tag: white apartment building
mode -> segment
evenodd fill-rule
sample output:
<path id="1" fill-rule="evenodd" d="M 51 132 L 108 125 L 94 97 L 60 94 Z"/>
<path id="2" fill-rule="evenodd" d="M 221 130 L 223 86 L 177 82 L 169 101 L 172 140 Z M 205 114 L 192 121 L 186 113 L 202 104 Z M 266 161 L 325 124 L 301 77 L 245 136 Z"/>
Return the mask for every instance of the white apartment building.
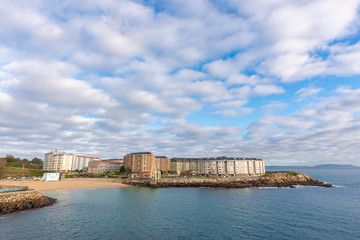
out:
<path id="1" fill-rule="evenodd" d="M 235 158 L 220 157 L 216 158 L 205 158 L 198 161 L 198 174 L 221 175 L 261 175 L 265 174 L 265 166 L 264 162 L 260 159 L 252 158 Z"/>
<path id="2" fill-rule="evenodd" d="M 88 167 L 88 164 L 90 161 L 99 160 L 101 159 L 97 157 L 92 157 L 82 156 L 76 155 L 73 161 L 72 166 L 72 171 L 78 170 L 82 170 L 86 167 Z"/>
<path id="3" fill-rule="evenodd" d="M 99 158 L 95 157 L 91 157 L 75 155 L 72 153 L 67 153 L 63 151 L 62 151 L 54 150 L 56 151 L 51 151 L 45 154 L 44 162 L 43 166 L 43 170 L 49 171 L 64 172 L 69 172 L 77 170 L 81 170 L 86 167 L 87 167 L 89 162 L 93 160 L 100 160 Z"/>
<path id="4" fill-rule="evenodd" d="M 72 168 L 73 161 L 75 156 L 71 153 L 67 153 L 63 151 L 59 151 L 55 150 L 45 154 L 44 162 L 43 166 L 43 170 L 49 171 L 64 172 L 71 172 Z"/>

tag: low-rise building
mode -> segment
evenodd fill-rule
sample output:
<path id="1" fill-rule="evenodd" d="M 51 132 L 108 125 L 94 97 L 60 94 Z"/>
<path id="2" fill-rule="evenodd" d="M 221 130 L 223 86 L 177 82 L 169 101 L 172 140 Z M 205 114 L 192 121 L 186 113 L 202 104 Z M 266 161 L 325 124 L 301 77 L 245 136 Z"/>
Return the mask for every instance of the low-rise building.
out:
<path id="1" fill-rule="evenodd" d="M 121 161 L 107 161 L 93 160 L 95 161 L 91 161 L 88 163 L 88 167 L 87 169 L 88 173 L 97 174 L 104 174 L 108 172 L 120 171 L 120 169 L 123 164 L 123 162 Z"/>

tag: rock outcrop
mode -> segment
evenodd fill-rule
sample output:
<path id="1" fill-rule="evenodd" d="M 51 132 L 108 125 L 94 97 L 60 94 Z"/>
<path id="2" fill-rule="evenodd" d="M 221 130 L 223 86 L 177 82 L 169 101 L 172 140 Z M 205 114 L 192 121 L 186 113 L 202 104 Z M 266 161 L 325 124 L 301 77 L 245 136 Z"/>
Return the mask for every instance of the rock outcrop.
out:
<path id="1" fill-rule="evenodd" d="M 5 214 L 18 211 L 39 208 L 49 206 L 55 203 L 56 199 L 51 198 L 44 196 L 40 192 L 33 190 L 25 190 L 27 191 L 6 192 L 0 193 L 0 214 Z"/>
<path id="2" fill-rule="evenodd" d="M 262 187 L 293 187 L 297 185 L 311 186 L 315 186 L 332 187 L 332 184 L 326 184 L 320 181 L 313 179 L 306 174 L 300 173 L 290 172 L 292 173 L 277 173 L 267 174 L 262 176 L 240 177 L 216 178 L 207 178 L 203 177 L 189 178 L 162 178 L 157 182 L 156 187 L 211 187 L 218 188 L 216 187 L 229 188 L 239 188 Z M 139 179 L 133 178 L 131 179 L 126 179 L 122 180 L 122 183 L 131 185 L 135 186 L 146 187 L 150 187 L 150 179 Z"/>

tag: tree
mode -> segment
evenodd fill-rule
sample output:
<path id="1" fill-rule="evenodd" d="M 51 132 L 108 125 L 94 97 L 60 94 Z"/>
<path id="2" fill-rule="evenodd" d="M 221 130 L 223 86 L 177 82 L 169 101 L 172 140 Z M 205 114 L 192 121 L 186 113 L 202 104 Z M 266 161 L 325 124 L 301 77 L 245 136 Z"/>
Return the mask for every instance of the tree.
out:
<path id="1" fill-rule="evenodd" d="M 131 173 L 132 171 L 131 167 L 127 167 L 126 170 L 127 173 Z"/>
<path id="2" fill-rule="evenodd" d="M 31 160 L 31 163 L 35 164 L 39 164 L 43 163 L 42 159 L 35 157 Z"/>
<path id="3" fill-rule="evenodd" d="M 121 166 L 120 171 L 122 173 L 124 173 L 126 170 L 127 169 L 123 166 Z"/>
<path id="4" fill-rule="evenodd" d="M 26 159 L 20 160 L 24 163 L 28 163 L 30 162 Z"/>
<path id="5" fill-rule="evenodd" d="M 15 157 L 12 155 L 11 154 L 7 154 L 5 158 L 7 162 L 15 162 Z"/>

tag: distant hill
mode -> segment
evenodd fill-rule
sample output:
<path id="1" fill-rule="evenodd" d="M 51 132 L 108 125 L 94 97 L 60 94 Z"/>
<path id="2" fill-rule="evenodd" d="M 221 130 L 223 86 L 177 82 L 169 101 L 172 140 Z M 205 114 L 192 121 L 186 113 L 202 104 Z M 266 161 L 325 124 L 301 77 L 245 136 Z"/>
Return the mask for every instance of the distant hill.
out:
<path id="1" fill-rule="evenodd" d="M 266 166 L 266 170 L 269 171 L 295 171 L 299 169 L 307 169 L 312 170 L 310 169 L 325 170 L 350 170 L 359 169 L 360 171 L 360 167 L 348 164 L 349 165 L 337 164 L 324 164 L 320 165 L 317 165 L 312 167 L 310 166 Z"/>
<path id="2" fill-rule="evenodd" d="M 328 170 L 335 169 L 333 170 L 337 169 L 341 169 L 343 170 L 350 169 L 348 170 L 356 169 L 360 169 L 360 167 L 358 167 L 353 165 L 347 164 L 348 165 L 336 164 L 324 164 L 322 165 L 318 165 L 311 168 L 314 169 L 325 169 L 323 170 L 330 169 Z"/>

